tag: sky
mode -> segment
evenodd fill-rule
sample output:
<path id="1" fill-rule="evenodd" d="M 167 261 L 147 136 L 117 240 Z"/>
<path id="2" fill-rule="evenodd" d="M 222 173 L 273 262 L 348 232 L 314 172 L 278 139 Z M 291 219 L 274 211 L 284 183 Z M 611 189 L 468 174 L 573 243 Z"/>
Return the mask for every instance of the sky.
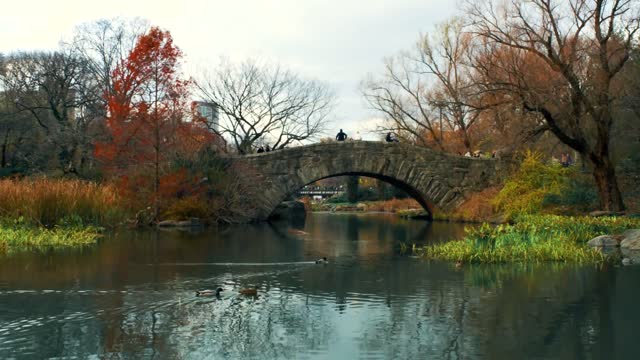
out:
<path id="1" fill-rule="evenodd" d="M 0 15 L 0 52 L 6 53 L 18 50 L 44 50 L 57 48 L 61 39 L 70 36 L 75 26 L 102 18 L 123 17 L 140 17 L 148 20 L 150 24 L 170 31 L 176 43 L 185 54 L 185 70 L 193 72 L 197 69 L 214 69 L 222 56 L 236 62 L 251 58 L 282 64 L 306 78 L 322 80 L 335 90 L 338 101 L 335 112 L 328 127 L 330 135 L 342 127 L 350 136 L 359 131 L 365 139 L 377 139 L 372 132 L 380 121 L 380 115 L 371 110 L 361 96 L 359 84 L 369 74 L 380 74 L 383 69 L 383 59 L 413 47 L 420 33 L 432 31 L 435 25 L 456 14 L 455 0 L 180 0 L 169 2 L 157 0 L 117 0 L 105 1 L 83 0 L 23 0 L 4 3 Z"/>

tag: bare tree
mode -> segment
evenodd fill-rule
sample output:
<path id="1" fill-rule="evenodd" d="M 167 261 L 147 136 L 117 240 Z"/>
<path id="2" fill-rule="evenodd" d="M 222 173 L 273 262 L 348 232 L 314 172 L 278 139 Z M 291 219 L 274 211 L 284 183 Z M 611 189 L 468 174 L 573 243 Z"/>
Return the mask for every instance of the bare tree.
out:
<path id="1" fill-rule="evenodd" d="M 273 148 L 279 148 L 313 138 L 320 135 L 333 108 L 335 97 L 332 91 L 323 83 L 312 80 L 304 80 L 294 73 L 278 65 L 266 65 L 251 60 L 238 64 L 223 63 L 213 75 L 204 75 L 197 83 L 202 98 L 216 106 L 222 117 L 217 131 L 220 135 L 230 137 L 237 151 L 242 154 L 251 153 L 259 142 L 270 142 Z"/>
<path id="2" fill-rule="evenodd" d="M 384 114 L 391 127 L 383 130 L 396 130 L 408 137 L 417 144 L 424 146 L 433 146 L 442 150 L 447 150 L 445 133 L 454 134 L 466 150 L 471 150 L 473 143 L 469 131 L 474 126 L 482 109 L 477 101 L 478 95 L 473 83 L 471 73 L 473 69 L 469 64 L 472 47 L 471 37 L 463 31 L 462 20 L 456 18 L 439 25 L 434 33 L 421 36 L 412 52 L 404 52 L 385 61 L 385 72 L 381 79 L 370 78 L 363 83 L 363 94 L 368 103 L 376 110 Z"/>
<path id="3" fill-rule="evenodd" d="M 485 91 L 494 93 L 497 98 L 507 99 L 518 104 L 527 111 L 538 114 L 542 120 L 542 127 L 535 130 L 552 132 L 558 139 L 585 157 L 593 165 L 593 174 L 598 188 L 601 207 L 606 210 L 621 211 L 625 208 L 618 185 L 614 165 L 610 157 L 611 129 L 615 119 L 613 110 L 619 103 L 621 96 L 616 83 L 629 58 L 640 27 L 637 3 L 631 0 L 531 0 L 527 1 L 469 0 L 466 9 L 470 23 L 470 30 L 481 38 L 484 44 L 483 52 L 476 63 Z"/>
<path id="4" fill-rule="evenodd" d="M 134 47 L 139 36 L 147 32 L 150 26 L 146 20 L 138 18 L 118 18 L 103 19 L 78 25 L 74 30 L 71 40 L 63 42 L 63 49 L 84 59 L 88 71 L 93 77 L 103 95 L 112 92 L 112 75 L 117 65 L 125 59 Z M 101 105 L 102 109 L 106 109 L 105 103 Z M 104 99 L 105 95 L 99 98 Z"/>
<path id="5" fill-rule="evenodd" d="M 149 27 L 145 21 L 138 19 L 129 20 L 117 18 L 82 24 L 76 28 L 71 41 L 62 43 L 60 51 L 50 52 L 14 53 L 4 59 L 4 70 L 0 76 L 0 82 L 6 99 L 11 98 L 12 106 L 5 106 L 3 149 L 9 148 L 10 139 L 29 139 L 32 151 L 25 159 L 31 168 L 44 170 L 54 165 L 65 172 L 76 172 L 85 167 L 90 167 L 93 153 L 93 142 L 100 137 L 100 127 L 96 120 L 102 120 L 106 115 L 105 95 L 112 92 L 112 74 L 114 69 L 128 54 L 135 44 L 137 37 Z M 17 130 L 25 127 L 19 125 L 27 122 L 36 126 L 28 136 Z"/>
<path id="6" fill-rule="evenodd" d="M 59 52 L 36 52 L 32 53 L 18 53 L 8 56 L 6 60 L 6 70 L 0 78 L 0 82 L 6 95 L 12 98 L 15 111 L 13 116 L 29 116 L 39 128 L 41 135 L 41 154 L 47 164 L 58 163 L 60 169 L 66 172 L 75 172 L 81 164 L 82 158 L 81 153 L 88 140 L 87 131 L 94 116 L 86 109 L 94 104 L 100 95 L 88 77 L 86 64 L 83 60 L 71 54 Z"/>

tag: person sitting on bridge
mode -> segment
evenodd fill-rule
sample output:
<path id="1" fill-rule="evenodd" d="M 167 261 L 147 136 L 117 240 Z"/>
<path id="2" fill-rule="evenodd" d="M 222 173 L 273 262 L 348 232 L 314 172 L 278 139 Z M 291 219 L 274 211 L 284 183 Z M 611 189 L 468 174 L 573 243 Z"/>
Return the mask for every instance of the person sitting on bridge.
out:
<path id="1" fill-rule="evenodd" d="M 336 136 L 336 140 L 339 141 L 345 141 L 347 138 L 347 134 L 342 131 L 344 130 L 340 129 L 339 133 Z"/>
<path id="2" fill-rule="evenodd" d="M 399 142 L 399 141 L 390 131 L 386 136 L 385 140 L 387 141 L 385 142 Z"/>
<path id="3" fill-rule="evenodd" d="M 270 152 L 271 150 L 270 146 L 269 145 L 268 143 L 265 148 L 265 152 Z"/>
<path id="4" fill-rule="evenodd" d="M 257 153 L 264 153 L 265 151 L 265 149 L 261 146 L 260 146 L 257 151 Z"/>

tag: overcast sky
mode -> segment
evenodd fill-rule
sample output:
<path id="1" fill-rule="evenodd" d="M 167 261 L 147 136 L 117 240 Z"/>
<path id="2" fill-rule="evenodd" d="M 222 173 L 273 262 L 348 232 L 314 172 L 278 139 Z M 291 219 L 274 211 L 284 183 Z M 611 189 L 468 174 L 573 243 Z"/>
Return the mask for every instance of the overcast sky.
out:
<path id="1" fill-rule="evenodd" d="M 18 50 L 55 49 L 62 37 L 68 37 L 76 25 L 102 18 L 121 17 L 141 17 L 158 26 L 171 32 L 175 42 L 185 53 L 186 69 L 215 66 L 222 55 L 234 61 L 249 57 L 278 62 L 291 68 L 305 77 L 323 80 L 335 89 L 338 99 L 333 128 L 343 127 L 350 135 L 360 130 L 365 138 L 374 138 L 366 132 L 375 127 L 376 113 L 369 109 L 359 93 L 359 82 L 369 73 L 381 73 L 383 58 L 410 48 L 416 41 L 419 33 L 431 31 L 435 24 L 455 15 L 455 0 L 179 0 L 168 2 L 156 0 L 114 0 L 108 1 L 78 0 L 23 0 L 4 3 L 0 15 L 0 51 L 5 53 Z"/>

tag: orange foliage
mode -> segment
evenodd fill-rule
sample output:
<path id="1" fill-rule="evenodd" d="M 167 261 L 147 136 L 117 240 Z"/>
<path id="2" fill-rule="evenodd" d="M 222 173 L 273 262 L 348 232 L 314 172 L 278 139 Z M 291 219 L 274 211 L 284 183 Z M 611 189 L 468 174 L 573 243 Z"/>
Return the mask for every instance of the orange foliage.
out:
<path id="1" fill-rule="evenodd" d="M 495 198 L 501 189 L 500 187 L 491 187 L 479 192 L 471 194 L 469 198 L 450 216 L 450 220 L 467 221 L 477 222 L 486 221 L 492 221 L 499 220 L 499 214 L 496 212 L 491 204 L 491 200 Z"/>
<path id="2" fill-rule="evenodd" d="M 197 179 L 189 179 L 184 171 L 171 171 L 171 161 L 177 157 L 189 158 L 214 141 L 215 135 L 208 131 L 200 116 L 190 116 L 189 89 L 191 81 L 179 79 L 179 63 L 182 53 L 173 43 L 170 33 L 154 27 L 146 34 L 140 37 L 131 53 L 113 72 L 113 91 L 105 95 L 108 106 L 107 128 L 110 135 L 110 141 L 96 145 L 95 154 L 107 174 L 118 179 L 121 190 L 129 199 L 148 204 L 153 201 L 157 216 L 158 206 L 161 198 L 190 191 Z"/>

